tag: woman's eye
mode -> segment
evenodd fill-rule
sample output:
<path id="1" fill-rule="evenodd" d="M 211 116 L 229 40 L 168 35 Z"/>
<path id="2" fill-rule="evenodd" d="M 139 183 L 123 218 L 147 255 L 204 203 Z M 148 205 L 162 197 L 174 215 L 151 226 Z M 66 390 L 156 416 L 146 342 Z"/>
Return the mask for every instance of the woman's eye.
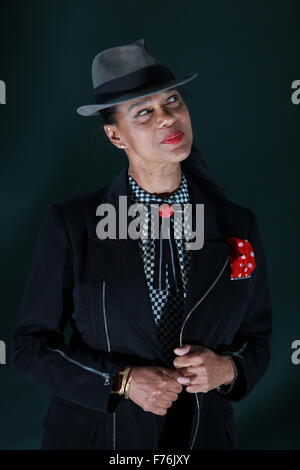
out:
<path id="1" fill-rule="evenodd" d="M 149 111 L 146 109 L 144 109 L 137 113 L 137 116 L 142 116 L 146 114 L 141 114 L 145 111 Z"/>
<path id="2" fill-rule="evenodd" d="M 175 98 L 176 98 L 175 102 L 176 101 L 179 99 L 178 95 L 174 95 L 172 96 L 168 99 Z"/>
<path id="3" fill-rule="evenodd" d="M 177 95 L 172 95 L 168 100 L 169 103 L 173 103 L 179 100 L 179 96 Z M 144 116 L 148 114 L 149 109 L 144 109 L 140 111 L 136 114 L 136 117 L 140 116 Z M 169 101 L 173 98 L 175 98 L 175 101 Z M 145 112 L 146 112 L 146 114 L 141 114 Z"/>

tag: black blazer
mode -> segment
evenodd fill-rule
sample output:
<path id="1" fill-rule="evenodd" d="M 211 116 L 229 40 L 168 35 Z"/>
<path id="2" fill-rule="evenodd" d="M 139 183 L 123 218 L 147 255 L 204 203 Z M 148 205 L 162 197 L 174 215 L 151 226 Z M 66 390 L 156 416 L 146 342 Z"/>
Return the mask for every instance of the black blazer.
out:
<path id="1" fill-rule="evenodd" d="M 106 202 L 114 204 L 118 213 L 118 196 L 127 194 L 127 165 L 108 185 L 93 193 L 74 199 L 48 205 L 42 221 L 31 268 L 24 291 L 18 317 L 10 341 L 12 365 L 26 378 L 51 392 L 52 396 L 44 422 L 43 449 L 229 449 L 238 447 L 236 424 L 232 403 L 244 399 L 262 377 L 269 365 L 271 334 L 271 308 L 265 256 L 256 218 L 252 211 L 225 199 L 214 198 L 203 190 L 196 174 L 183 162 L 181 163 L 186 175 L 193 203 L 204 203 L 205 231 L 204 247 L 193 251 L 183 324 L 178 344 L 191 343 L 201 344 L 221 354 L 230 351 L 237 365 L 239 376 L 230 394 L 222 395 L 215 389 L 205 393 L 188 393 L 184 389 L 164 417 L 145 411 L 129 399 L 110 394 L 112 379 L 124 365 L 166 365 L 156 330 L 141 257 L 138 250 L 138 240 L 127 239 L 101 240 L 96 236 L 96 226 L 99 221 L 96 211 L 99 204 Z M 250 278 L 230 281 L 229 245 L 225 241 L 230 235 L 250 240 L 254 250 L 256 266 Z M 72 331 L 70 342 L 66 341 L 64 333 L 68 321 Z"/>

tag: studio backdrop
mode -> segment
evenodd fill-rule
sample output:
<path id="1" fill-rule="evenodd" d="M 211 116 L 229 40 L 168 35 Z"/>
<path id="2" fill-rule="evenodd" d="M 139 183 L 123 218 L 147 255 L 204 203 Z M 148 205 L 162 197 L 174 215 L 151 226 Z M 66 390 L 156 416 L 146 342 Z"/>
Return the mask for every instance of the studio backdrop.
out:
<path id="1" fill-rule="evenodd" d="M 298 249 L 300 232 L 299 221 L 300 79 L 299 47 L 300 35 L 300 6 L 297 0 L 189 1 L 122 1 L 108 2 L 74 0 L 11 1 L 1 6 L 0 25 L 0 104 L 1 200 L 1 305 L 0 328 L 0 449 L 40 449 L 43 423 L 50 392 L 25 379 L 12 367 L 9 352 L 10 336 L 17 317 L 42 218 L 48 204 L 59 202 L 96 191 L 108 183 L 127 163 L 126 154 L 111 145 L 104 133 L 100 117 L 85 118 L 76 114 L 76 107 L 94 101 L 91 78 L 91 61 L 99 51 L 144 38 L 151 53 L 178 74 L 198 72 L 198 76 L 185 89 L 185 97 L 192 119 L 194 143 L 200 150 L 212 175 L 225 188 L 228 199 L 252 210 L 256 214 L 265 248 L 273 310 L 272 357 L 267 372 L 246 399 L 234 404 L 242 449 L 300 449 L 300 352 L 299 277 Z"/>

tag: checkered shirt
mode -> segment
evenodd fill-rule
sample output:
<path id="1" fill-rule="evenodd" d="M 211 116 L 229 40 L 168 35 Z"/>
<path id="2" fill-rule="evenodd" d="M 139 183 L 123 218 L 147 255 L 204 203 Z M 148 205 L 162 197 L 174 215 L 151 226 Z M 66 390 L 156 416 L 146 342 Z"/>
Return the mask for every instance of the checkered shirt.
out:
<path id="1" fill-rule="evenodd" d="M 179 338 L 186 295 L 186 290 L 191 261 L 191 250 L 186 250 L 185 245 L 186 239 L 184 235 L 180 238 L 173 237 L 177 245 L 178 256 L 181 272 L 183 289 L 179 291 L 171 290 L 168 281 L 168 273 L 171 267 L 166 264 L 167 270 L 166 274 L 167 284 L 167 289 L 155 289 L 153 285 L 155 250 L 154 240 L 151 236 L 151 227 L 150 204 L 155 200 L 159 204 L 165 203 L 172 204 L 182 204 L 191 203 L 186 177 L 181 170 L 181 183 L 177 190 L 167 198 L 162 198 L 154 195 L 141 188 L 137 182 L 128 173 L 128 183 L 130 204 L 141 203 L 146 207 L 146 216 L 142 228 L 142 234 L 138 241 L 140 253 L 142 257 L 147 284 L 155 323 L 157 327 L 157 332 L 163 348 L 163 352 L 167 362 L 171 365 L 176 356 L 173 349 L 179 346 Z M 174 225 L 174 234 L 181 233 L 182 228 L 172 216 L 171 221 Z M 188 233 L 191 227 L 187 224 L 186 229 Z"/>

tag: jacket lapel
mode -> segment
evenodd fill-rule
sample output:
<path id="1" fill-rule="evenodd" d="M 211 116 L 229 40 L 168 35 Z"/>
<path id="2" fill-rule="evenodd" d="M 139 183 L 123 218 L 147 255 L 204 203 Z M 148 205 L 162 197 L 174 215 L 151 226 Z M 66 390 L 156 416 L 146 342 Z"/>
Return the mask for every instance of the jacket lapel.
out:
<path id="1" fill-rule="evenodd" d="M 152 310 L 144 268 L 141 256 L 139 251 L 138 240 L 134 240 L 128 237 L 123 239 L 118 238 L 119 228 L 119 196 L 127 196 L 129 205 L 128 178 L 127 176 L 128 164 L 112 181 L 104 197 L 99 203 L 110 203 L 116 208 L 116 228 L 117 238 L 101 240 L 96 236 L 91 239 L 92 247 L 97 271 L 100 278 L 107 281 L 107 286 L 122 311 L 132 325 L 143 338 L 153 352 L 155 356 L 164 360 L 160 342 L 157 335 L 157 331 Z M 126 215 L 127 226 L 134 217 Z"/>
<path id="2" fill-rule="evenodd" d="M 99 203 L 110 203 L 115 207 L 117 223 L 117 238 L 100 240 L 96 235 L 92 237 L 91 242 L 95 264 L 99 278 L 105 280 L 108 288 L 131 324 L 144 339 L 155 355 L 164 361 L 161 344 L 157 335 L 157 329 L 152 310 L 144 268 L 138 245 L 138 240 L 134 240 L 128 237 L 124 239 L 118 238 L 119 222 L 119 196 L 129 196 L 128 189 L 128 164 L 112 181 Z M 184 320 L 189 313 L 214 282 L 222 268 L 228 256 L 228 248 L 226 243 L 220 239 L 221 234 L 209 199 L 188 171 L 185 171 L 192 201 L 193 213 L 195 215 L 195 204 L 204 203 L 204 244 L 202 248 L 197 250 L 192 250 L 191 262 L 184 315 Z M 127 225 L 134 218 L 126 215 Z M 95 214 L 95 227 L 99 220 Z"/>
<path id="3" fill-rule="evenodd" d="M 186 171 L 185 173 L 192 201 L 193 213 L 196 214 L 196 204 L 204 204 L 204 243 L 201 249 L 191 250 L 191 263 L 188 283 L 187 286 L 187 293 L 185 305 L 184 320 L 193 308 L 204 295 L 208 294 L 208 290 L 213 287 L 214 282 L 222 270 L 228 258 L 228 246 L 223 237 L 215 215 L 214 207 L 210 199 L 190 173 Z"/>

